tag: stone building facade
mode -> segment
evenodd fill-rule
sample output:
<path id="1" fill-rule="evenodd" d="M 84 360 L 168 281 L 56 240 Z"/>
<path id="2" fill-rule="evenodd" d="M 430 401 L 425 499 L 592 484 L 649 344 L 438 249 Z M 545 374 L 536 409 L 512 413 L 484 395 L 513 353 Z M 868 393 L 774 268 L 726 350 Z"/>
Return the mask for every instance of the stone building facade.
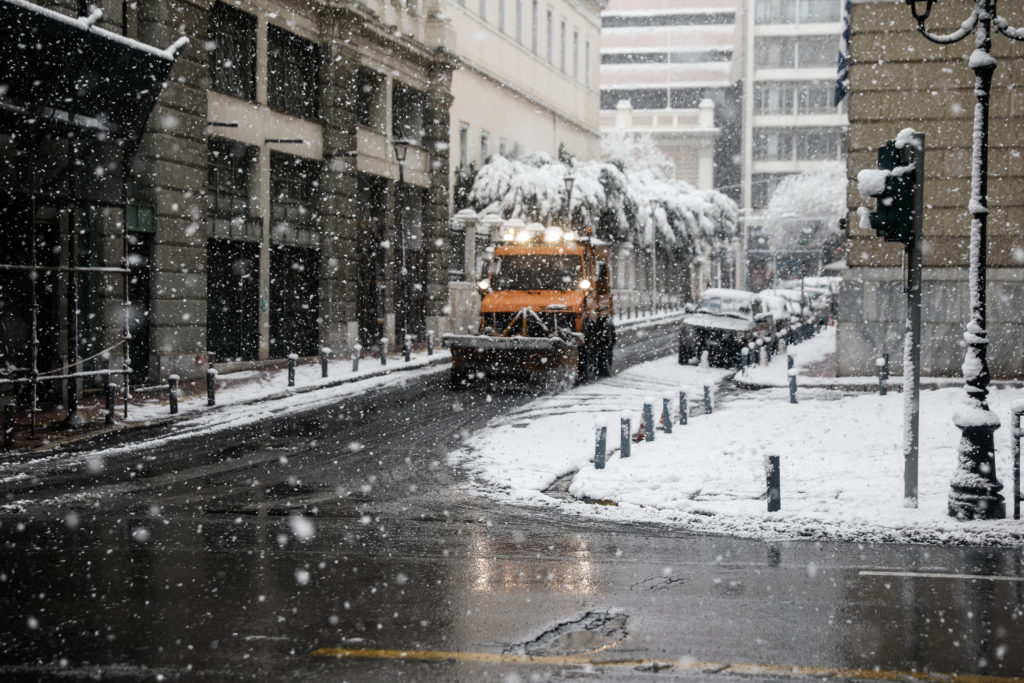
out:
<path id="1" fill-rule="evenodd" d="M 210 353 L 220 365 L 280 359 L 291 353 L 314 355 L 325 345 L 342 354 L 358 342 L 367 349 L 387 336 L 393 345 L 405 332 L 417 336 L 447 330 L 449 131 L 453 61 L 450 25 L 435 0 L 396 3 L 386 0 L 291 2 L 287 0 L 141 0 L 135 4 L 102 0 L 104 27 L 148 44 L 166 46 L 182 35 L 190 38 L 154 108 L 136 156 L 129 208 L 97 210 L 93 226 L 97 263 L 119 264 L 122 223 L 128 223 L 133 383 L 155 382 L 175 373 L 185 377 L 200 375 Z M 104 324 L 95 332 L 97 348 L 113 346 L 124 333 L 119 276 L 102 277 L 93 311 Z M 116 348 L 93 362 L 119 368 L 123 357 Z M 72 17 L 81 9 L 74 2 L 45 3 Z M 393 141 L 407 140 L 407 157 L 399 164 Z"/>
<path id="2" fill-rule="evenodd" d="M 848 269 L 844 275 L 839 300 L 838 369 L 842 375 L 873 374 L 875 356 L 889 351 L 899 373 L 905 315 L 901 245 L 886 243 L 871 230 L 860 228 L 856 207 L 874 205 L 859 196 L 855 179 L 859 169 L 876 167 L 876 149 L 907 126 L 925 134 L 924 250 L 921 372 L 925 375 L 958 376 L 964 356 L 963 331 L 970 314 L 968 283 L 968 247 L 970 220 L 972 125 L 975 105 L 974 76 L 967 59 L 974 48 L 973 37 L 947 47 L 932 44 L 919 34 L 907 4 L 893 0 L 863 0 L 853 3 L 849 107 Z M 1024 80 L 1024 44 L 994 35 L 992 53 L 997 61 L 991 94 L 989 157 L 988 282 L 987 292 L 990 371 L 997 379 L 1024 375 L 1024 179 L 1024 99 L 1019 86 Z M 969 3 L 936 2 L 927 26 L 936 33 L 953 33 L 970 13 Z M 1024 10 L 1012 3 L 1000 3 L 999 10 L 1013 26 L 1024 26 Z"/>

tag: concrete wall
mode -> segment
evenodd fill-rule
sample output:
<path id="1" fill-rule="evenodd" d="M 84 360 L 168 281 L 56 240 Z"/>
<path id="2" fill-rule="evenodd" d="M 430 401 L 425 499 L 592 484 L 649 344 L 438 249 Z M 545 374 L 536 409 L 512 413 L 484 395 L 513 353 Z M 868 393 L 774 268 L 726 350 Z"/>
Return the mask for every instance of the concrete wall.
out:
<path id="1" fill-rule="evenodd" d="M 973 36 L 951 47 L 932 44 L 916 31 L 916 24 L 904 2 L 886 0 L 853 4 L 852 21 L 849 159 L 849 256 L 840 297 L 838 369 L 844 375 L 870 374 L 872 358 L 886 345 L 901 372 L 899 336 L 903 326 L 905 299 L 902 290 L 901 245 L 887 244 L 871 230 L 860 229 L 855 207 L 874 205 L 857 194 L 856 172 L 876 166 L 876 148 L 908 126 L 926 135 L 924 239 L 924 289 L 922 372 L 937 375 L 958 375 L 963 357 L 962 331 L 969 315 L 967 281 L 972 124 L 974 107 L 973 76 L 966 59 L 975 46 Z M 1024 98 L 1017 87 L 1024 81 L 1024 45 L 995 34 L 992 53 L 998 61 L 991 94 L 989 178 L 988 277 L 989 362 L 994 377 L 1024 375 L 1024 193 L 1020 192 L 1024 178 Z M 970 13 L 965 3 L 936 3 L 927 26 L 935 33 L 953 32 Z M 1024 25 L 1024 9 L 1005 2 L 999 8 L 1012 26 Z"/>

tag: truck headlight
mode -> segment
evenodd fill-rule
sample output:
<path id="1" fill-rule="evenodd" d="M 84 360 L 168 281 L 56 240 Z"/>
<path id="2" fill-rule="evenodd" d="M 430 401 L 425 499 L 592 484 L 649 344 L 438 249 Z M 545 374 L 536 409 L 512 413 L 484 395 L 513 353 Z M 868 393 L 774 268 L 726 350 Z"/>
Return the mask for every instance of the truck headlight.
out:
<path id="1" fill-rule="evenodd" d="M 578 285 L 579 289 L 585 291 L 589 290 L 591 286 L 591 282 L 587 279 L 582 279 Z"/>
<path id="2" fill-rule="evenodd" d="M 488 278 L 484 278 L 479 280 L 477 284 L 478 288 L 482 291 L 487 291 L 490 287 L 490 282 Z"/>

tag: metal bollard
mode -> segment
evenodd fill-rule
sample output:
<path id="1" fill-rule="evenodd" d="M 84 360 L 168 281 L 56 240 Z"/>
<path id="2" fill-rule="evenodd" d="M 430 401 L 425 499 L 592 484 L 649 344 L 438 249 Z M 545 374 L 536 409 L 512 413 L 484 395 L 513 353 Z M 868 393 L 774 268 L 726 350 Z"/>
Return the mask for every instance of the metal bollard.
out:
<path id="1" fill-rule="evenodd" d="M 353 347 L 352 354 L 352 371 L 358 373 L 360 356 L 362 348 L 360 344 L 356 343 Z"/>
<path id="2" fill-rule="evenodd" d="M 795 363 L 793 355 L 789 354 L 788 356 L 787 354 L 787 369 L 793 369 L 794 367 L 794 363 Z"/>
<path id="3" fill-rule="evenodd" d="M 104 423 L 107 425 L 111 425 L 115 424 L 114 416 L 116 408 L 115 409 L 116 395 L 118 384 L 109 381 L 106 386 L 105 404 L 105 414 Z"/>
<path id="4" fill-rule="evenodd" d="M 427 331 L 427 355 L 432 357 L 434 348 L 434 330 Z"/>
<path id="5" fill-rule="evenodd" d="M 620 419 L 620 458 L 628 458 L 631 454 L 631 444 L 632 440 L 631 425 L 631 419 L 627 416 L 623 415 Z"/>
<path id="6" fill-rule="evenodd" d="M 686 392 L 680 391 L 679 394 L 679 425 L 688 425 L 688 413 L 687 396 Z"/>
<path id="7" fill-rule="evenodd" d="M 295 385 L 295 376 L 296 364 L 298 357 L 296 353 L 292 353 L 287 356 L 288 360 L 288 386 L 291 387 Z"/>
<path id="8" fill-rule="evenodd" d="M 671 399 L 664 396 L 662 403 L 663 403 L 662 418 L 664 430 L 665 434 L 670 434 L 672 431 L 671 406 Z"/>
<path id="9" fill-rule="evenodd" d="M 759 367 L 762 363 L 762 350 L 764 347 L 764 341 L 761 337 L 756 340 L 755 351 L 755 364 Z"/>
<path id="10" fill-rule="evenodd" d="M 15 427 L 16 411 L 16 405 L 13 403 L 4 404 L 3 413 L 3 450 L 9 450 L 14 448 L 14 440 L 13 436 Z"/>
<path id="11" fill-rule="evenodd" d="M 216 378 L 219 372 L 214 368 L 209 368 L 206 373 L 207 399 L 207 406 L 216 406 L 215 390 L 216 386 Z"/>
<path id="12" fill-rule="evenodd" d="M 789 378 L 789 388 L 790 404 L 797 404 L 797 399 L 796 395 L 797 389 L 797 371 L 794 367 L 793 369 L 788 370 Z"/>
<path id="13" fill-rule="evenodd" d="M 775 335 L 773 335 L 769 338 L 769 342 L 765 343 L 764 346 L 766 359 L 766 363 L 770 364 L 772 360 L 772 350 L 775 343 Z"/>
<path id="14" fill-rule="evenodd" d="M 411 352 L 412 340 L 415 338 L 410 335 L 405 335 L 403 339 L 403 356 L 406 363 L 410 362 L 411 358 Z"/>
<path id="15" fill-rule="evenodd" d="M 381 365 L 384 366 L 387 364 L 388 346 L 388 338 L 383 336 L 380 340 L 381 348 Z"/>
<path id="16" fill-rule="evenodd" d="M 704 401 L 704 414 L 712 414 L 713 408 L 712 404 L 711 387 L 708 385 L 704 385 L 703 389 Z"/>
<path id="17" fill-rule="evenodd" d="M 173 374 L 168 377 L 169 391 L 169 400 L 170 414 L 178 414 L 178 383 L 180 378 L 177 374 Z"/>
<path id="18" fill-rule="evenodd" d="M 887 395 L 886 377 L 886 371 L 885 369 L 886 359 L 880 355 L 876 360 L 878 383 L 878 391 L 880 396 L 884 396 Z"/>
<path id="19" fill-rule="evenodd" d="M 322 378 L 328 378 L 328 358 L 332 351 L 329 347 L 323 347 L 320 351 L 320 358 Z"/>
<path id="20" fill-rule="evenodd" d="M 596 426 L 595 454 L 594 461 L 596 469 L 604 469 L 606 460 L 607 424 L 600 424 Z"/>
<path id="21" fill-rule="evenodd" d="M 644 401 L 643 410 L 644 440 L 648 442 L 654 441 L 654 430 L 655 432 L 653 413 L 653 399 L 648 399 Z"/>
<path id="22" fill-rule="evenodd" d="M 742 375 L 746 373 L 746 370 L 749 366 L 749 348 L 745 345 L 740 349 L 741 358 L 740 363 Z"/>
<path id="23" fill-rule="evenodd" d="M 1011 432 L 1014 488 L 1013 489 L 1013 519 L 1020 519 L 1020 505 L 1022 501 L 1020 460 L 1021 456 L 1021 439 L 1024 439 L 1024 429 L 1022 429 L 1022 416 L 1024 416 L 1024 402 L 1019 401 L 1014 404 L 1011 416 Z"/>
<path id="24" fill-rule="evenodd" d="M 785 334 L 779 334 L 777 344 L 777 349 L 776 353 L 779 355 L 787 355 L 787 347 L 786 343 Z"/>
<path id="25" fill-rule="evenodd" d="M 766 460 L 767 506 L 767 512 L 775 512 L 781 510 L 780 469 L 780 456 L 768 456 Z"/>

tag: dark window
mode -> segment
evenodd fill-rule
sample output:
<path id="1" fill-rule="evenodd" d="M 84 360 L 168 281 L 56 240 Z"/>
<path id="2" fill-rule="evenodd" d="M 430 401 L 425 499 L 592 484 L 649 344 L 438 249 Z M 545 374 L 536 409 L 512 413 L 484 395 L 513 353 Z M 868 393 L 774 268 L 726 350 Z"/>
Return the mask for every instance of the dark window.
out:
<path id="1" fill-rule="evenodd" d="M 671 52 L 669 58 L 671 63 L 696 63 L 729 61 L 732 56 L 731 50 L 726 50 L 721 50 L 694 51 L 676 52 Z"/>
<path id="2" fill-rule="evenodd" d="M 460 282 L 466 280 L 465 263 L 465 225 L 457 221 L 452 221 L 449 237 L 449 282 Z"/>
<path id="3" fill-rule="evenodd" d="M 393 87 L 392 135 L 395 139 L 402 138 L 418 142 L 423 136 L 423 113 L 425 98 L 422 93 L 396 80 Z"/>
<path id="4" fill-rule="evenodd" d="M 314 161 L 278 152 L 271 152 L 271 230 L 272 242 L 295 244 L 302 246 L 318 246 L 318 239 L 315 233 L 317 217 L 316 206 L 316 197 L 320 176 L 320 164 Z"/>
<path id="5" fill-rule="evenodd" d="M 637 16 L 623 15 L 606 15 L 602 17 L 602 28 L 674 26 L 697 25 L 732 24 L 735 19 L 735 12 L 702 12 L 698 13 L 669 13 L 657 15 L 641 15 Z"/>
<path id="6" fill-rule="evenodd" d="M 666 63 L 668 58 L 668 53 L 664 52 L 624 52 L 622 53 L 601 53 L 601 64 L 623 64 L 646 63 Z"/>
<path id="7" fill-rule="evenodd" d="M 210 9 L 208 35 L 209 65 L 212 89 L 244 100 L 253 101 L 255 97 L 256 34 L 257 25 L 256 17 L 218 2 Z"/>
<path id="8" fill-rule="evenodd" d="M 314 121 L 319 114 L 319 91 L 320 51 L 318 45 L 271 24 L 268 28 L 268 104 L 275 110 Z"/>
<path id="9" fill-rule="evenodd" d="M 613 90 L 602 90 L 601 95 L 601 109 L 615 109 L 617 104 L 621 100 L 629 100 L 634 109 L 662 109 L 668 107 L 668 91 L 663 88 L 653 89 Z"/>
<path id="10" fill-rule="evenodd" d="M 364 69 L 359 69 L 357 73 L 357 110 L 358 122 L 362 125 L 381 128 L 381 104 L 383 93 L 383 78 L 374 72 Z"/>
<path id="11" fill-rule="evenodd" d="M 835 36 L 803 36 L 798 39 L 798 67 L 829 67 L 835 65 L 837 58 L 838 44 Z"/>
<path id="12" fill-rule="evenodd" d="M 671 91 L 670 104 L 671 108 L 678 109 L 687 109 L 698 108 L 700 101 L 705 97 L 703 89 L 686 88 L 688 89 L 674 89 Z"/>
<path id="13" fill-rule="evenodd" d="M 252 146 L 213 137 L 208 144 L 208 181 L 207 192 L 208 214 L 208 236 L 212 238 L 260 241 L 262 233 L 262 224 L 259 218 L 250 215 L 250 199 L 251 195 L 250 178 L 256 151 Z"/>

